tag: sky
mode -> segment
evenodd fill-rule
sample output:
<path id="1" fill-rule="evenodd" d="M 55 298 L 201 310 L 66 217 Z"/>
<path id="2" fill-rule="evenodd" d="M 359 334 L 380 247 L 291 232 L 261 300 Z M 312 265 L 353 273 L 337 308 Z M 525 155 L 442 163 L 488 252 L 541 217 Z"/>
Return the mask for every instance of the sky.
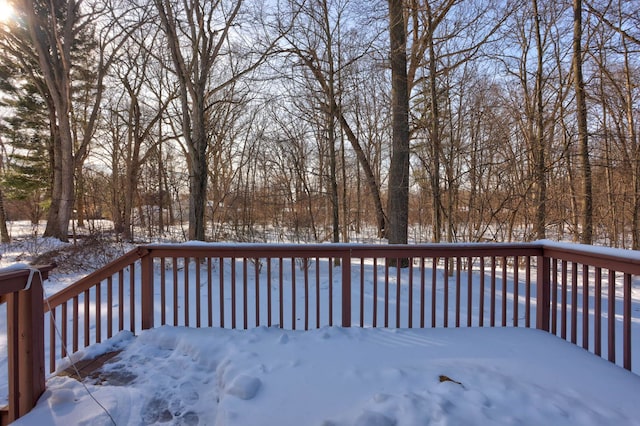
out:
<path id="1" fill-rule="evenodd" d="M 13 16 L 14 12 L 13 7 L 5 0 L 0 0 L 0 23 L 6 22 L 10 20 Z"/>

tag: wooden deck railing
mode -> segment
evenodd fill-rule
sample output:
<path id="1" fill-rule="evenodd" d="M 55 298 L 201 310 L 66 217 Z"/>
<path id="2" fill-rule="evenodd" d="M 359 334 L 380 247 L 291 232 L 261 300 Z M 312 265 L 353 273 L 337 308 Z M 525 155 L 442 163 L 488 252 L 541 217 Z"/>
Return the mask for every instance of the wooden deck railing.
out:
<path id="1" fill-rule="evenodd" d="M 640 254 L 636 252 L 548 242 L 518 244 L 359 245 L 339 244 L 303 245 L 243 244 L 186 244 L 141 246 L 50 298 L 44 308 L 51 316 L 49 335 L 49 371 L 55 371 L 56 360 L 122 330 L 134 332 L 166 324 L 173 325 L 242 328 L 265 325 L 296 329 L 318 328 L 325 325 L 389 327 L 514 326 L 534 327 L 551 332 L 631 370 L 632 278 L 640 274 Z M 411 259 L 407 268 L 395 268 L 390 265 L 403 259 Z M 56 337 L 55 323 L 61 331 L 61 338 Z"/>
<path id="2" fill-rule="evenodd" d="M 48 273 L 54 266 L 42 266 L 31 269 L 24 268 L 0 271 L 0 304 L 6 303 L 6 316 L 7 332 L 8 384 L 9 396 L 8 405 L 0 408 L 0 424 L 5 425 L 17 419 L 31 410 L 45 389 L 43 315 L 43 299 L 42 280 L 47 278 Z"/>
<path id="3" fill-rule="evenodd" d="M 166 324 L 178 326 L 244 328 L 259 326 L 275 326 L 292 329 L 310 329 L 328 325 L 386 327 L 535 327 L 557 335 L 632 371 L 632 322 L 640 321 L 638 301 L 632 298 L 633 278 L 640 276 L 640 253 L 628 251 L 542 241 L 533 243 L 503 244 L 352 245 L 348 244 L 285 245 L 263 244 L 187 244 L 141 246 L 48 299 L 44 307 L 49 352 L 46 358 L 47 371 L 54 372 L 59 359 L 82 348 L 110 337 L 121 330 L 139 331 Z M 407 263 L 407 268 L 396 268 L 392 265 Z"/>

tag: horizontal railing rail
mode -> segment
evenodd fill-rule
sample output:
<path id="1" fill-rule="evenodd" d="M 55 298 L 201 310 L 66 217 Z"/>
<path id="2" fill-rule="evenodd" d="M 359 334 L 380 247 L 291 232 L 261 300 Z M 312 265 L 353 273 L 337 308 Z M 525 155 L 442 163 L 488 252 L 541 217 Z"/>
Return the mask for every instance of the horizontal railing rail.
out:
<path id="1" fill-rule="evenodd" d="M 107 323 L 106 336 L 110 339 L 114 334 L 114 322 L 116 331 L 128 330 L 132 332 L 139 331 L 134 321 L 139 304 L 135 298 L 135 271 L 140 262 L 141 248 L 136 248 L 50 297 L 44 300 L 45 323 L 48 322 L 48 332 L 45 336 L 49 349 L 47 360 L 49 366 L 48 371 L 53 373 L 57 361 L 82 348 L 102 341 L 102 323 Z M 117 318 L 113 319 L 114 307 L 114 281 L 116 285 Z M 104 299 L 103 298 L 103 288 L 109 288 Z M 103 299 L 106 303 L 103 310 Z"/>
<path id="2" fill-rule="evenodd" d="M 532 243 L 507 243 L 391 245 L 325 244 L 294 245 L 280 244 L 209 244 L 199 243 L 143 245 L 48 299 L 45 305 L 49 323 L 48 371 L 55 371 L 58 359 L 122 330 L 136 332 L 164 324 L 203 327 L 247 328 L 257 326 L 275 326 L 294 329 L 307 329 L 330 325 L 376 327 L 454 327 L 489 326 L 534 327 L 550 332 L 632 371 L 632 324 L 639 321 L 637 301 L 632 298 L 633 279 L 640 275 L 640 255 L 636 252 L 539 241 Z"/>

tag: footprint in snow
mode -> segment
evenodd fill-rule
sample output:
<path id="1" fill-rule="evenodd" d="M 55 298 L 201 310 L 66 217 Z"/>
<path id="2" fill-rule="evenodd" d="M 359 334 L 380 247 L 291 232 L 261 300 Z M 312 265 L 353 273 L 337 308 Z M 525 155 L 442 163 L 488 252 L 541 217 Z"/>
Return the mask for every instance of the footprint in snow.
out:
<path id="1" fill-rule="evenodd" d="M 149 424 L 169 422 L 173 419 L 173 415 L 169 409 L 169 405 L 166 399 L 155 397 L 146 402 L 143 407 L 141 413 L 141 419 L 144 424 Z"/>
<path id="2" fill-rule="evenodd" d="M 193 404 L 199 400 L 199 394 L 191 382 L 185 382 L 180 385 L 180 394 L 182 398 L 186 404 Z"/>
<path id="3" fill-rule="evenodd" d="M 185 413 L 180 417 L 174 419 L 174 425 L 195 426 L 200 424 L 198 415 L 192 411 L 188 411 L 190 412 Z"/>

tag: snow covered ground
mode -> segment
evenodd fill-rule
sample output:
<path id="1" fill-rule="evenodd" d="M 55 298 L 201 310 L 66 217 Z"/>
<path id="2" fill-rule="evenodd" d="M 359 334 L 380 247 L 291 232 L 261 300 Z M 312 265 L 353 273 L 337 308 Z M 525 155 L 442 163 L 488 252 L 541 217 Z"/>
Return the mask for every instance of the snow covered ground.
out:
<path id="1" fill-rule="evenodd" d="M 83 384 L 66 377 L 49 376 L 46 391 L 35 410 L 15 424 L 28 425 L 108 424 L 295 425 L 392 425 L 461 424 L 640 425 L 640 377 L 618 367 L 556 337 L 536 330 L 507 328 L 483 329 L 348 329 L 327 327 L 306 332 L 263 327 L 251 330 L 195 329 L 168 326 L 142 332 L 136 338 L 127 331 L 73 355 L 74 361 L 118 349 L 124 352 L 104 369 L 113 382 L 98 384 L 88 378 Z M 41 251 L 60 243 L 34 238 L 3 248 L 1 266 L 25 260 L 30 251 Z M 0 396 L 6 393 L 5 312 L 0 305 Z M 44 286 L 48 296 L 78 279 L 84 272 L 56 273 Z M 316 265 L 322 271 L 320 291 L 326 297 L 327 268 Z M 640 324 L 634 316 L 633 337 L 639 336 Z M 640 351 L 634 349 L 634 366 L 640 365 Z M 366 298 L 372 298 L 370 281 L 365 284 Z M 285 292 L 285 305 L 290 303 L 290 294 Z M 133 380 L 122 387 L 122 378 Z M 438 283 L 438 293 L 442 294 L 442 283 Z"/>
<path id="2" fill-rule="evenodd" d="M 116 361 L 105 365 L 105 370 L 118 373 L 118 378 L 135 377 L 128 386 L 86 384 L 87 388 L 106 411 L 100 408 L 78 381 L 64 377 L 54 377 L 48 380 L 48 389 L 32 412 L 18 421 L 15 425 L 66 425 L 75 424 L 108 425 L 164 424 L 203 425 L 487 425 L 491 424 L 534 425 L 640 425 L 640 407 L 638 400 L 640 377 L 594 356 L 556 337 L 536 330 L 507 328 L 485 329 L 438 329 L 406 330 L 324 328 L 306 332 L 264 328 L 248 330 L 198 329 L 162 327 L 143 332 L 137 338 L 125 332 L 104 343 L 87 349 L 86 356 L 115 349 L 125 349 Z"/>

